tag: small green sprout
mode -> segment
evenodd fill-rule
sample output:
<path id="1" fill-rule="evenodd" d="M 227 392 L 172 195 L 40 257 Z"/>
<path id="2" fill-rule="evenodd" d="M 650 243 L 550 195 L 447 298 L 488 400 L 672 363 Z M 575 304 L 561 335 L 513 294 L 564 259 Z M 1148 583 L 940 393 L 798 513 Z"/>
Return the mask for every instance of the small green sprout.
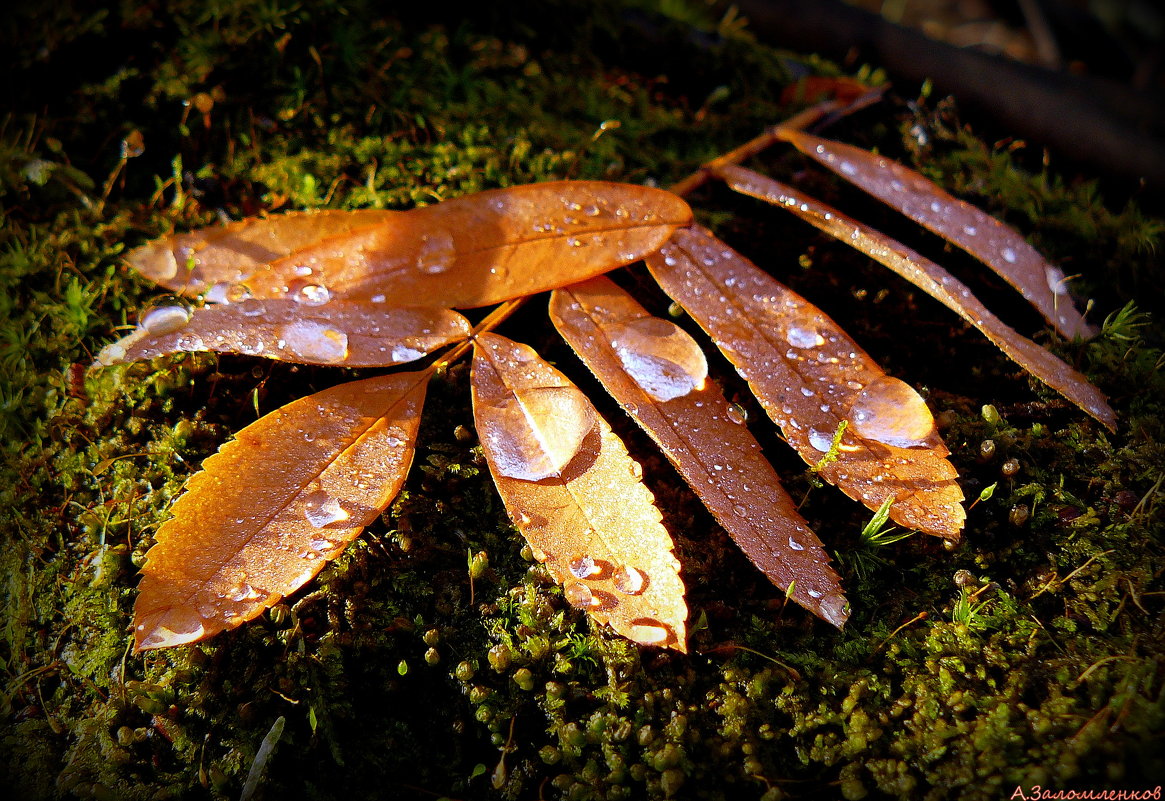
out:
<path id="1" fill-rule="evenodd" d="M 1129 301 L 1120 309 L 1108 315 L 1102 325 L 1101 336 L 1107 339 L 1130 343 L 1140 339 L 1137 330 L 1150 322 L 1150 315 L 1137 310 L 1135 301 Z"/>

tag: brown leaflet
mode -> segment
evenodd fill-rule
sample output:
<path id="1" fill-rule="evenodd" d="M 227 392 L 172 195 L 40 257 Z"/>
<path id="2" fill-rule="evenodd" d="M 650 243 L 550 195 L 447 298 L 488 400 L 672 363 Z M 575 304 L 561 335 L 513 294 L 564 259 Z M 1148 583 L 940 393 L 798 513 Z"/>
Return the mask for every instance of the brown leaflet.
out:
<path id="1" fill-rule="evenodd" d="M 815 160 L 926 228 L 948 240 L 983 262 L 1012 285 L 1064 336 L 1087 338 L 1096 335 L 1096 329 L 1085 321 L 1073 304 L 1063 272 L 1043 258 L 1018 232 L 974 206 L 950 195 L 919 173 L 901 164 L 853 146 L 816 137 L 803 131 L 778 127 L 778 135 Z"/>
<path id="2" fill-rule="evenodd" d="M 411 362 L 440 347 L 467 338 L 472 328 L 465 318 L 452 310 L 427 307 L 393 307 L 361 301 L 333 301 L 312 305 L 292 300 L 248 298 L 242 301 L 187 310 L 180 306 L 159 307 L 144 315 L 137 330 L 104 348 L 98 355 L 98 364 L 103 366 L 184 351 L 211 351 L 237 353 L 299 363 L 362 367 L 386 366 Z"/>
<path id="3" fill-rule="evenodd" d="M 663 289 L 696 319 L 746 380 L 764 408 L 807 464 L 818 465 L 821 476 L 873 510 L 889 498 L 894 499 L 889 515 L 899 524 L 957 541 L 965 518 L 956 474 L 923 400 L 906 384 L 885 374 L 829 317 L 700 228 L 678 229 L 671 242 L 646 260 L 649 268 Z M 826 458 L 840 423 L 848 425 L 834 458 Z"/>
<path id="4" fill-rule="evenodd" d="M 717 384 L 705 380 L 708 366 L 698 344 L 674 323 L 650 315 L 637 301 L 604 276 L 553 291 L 549 315 L 560 333 L 619 403 L 653 439 L 733 539 L 770 580 L 783 589 L 793 588 L 790 598 L 839 629 L 849 616 L 844 595 L 824 548 L 799 514 L 742 418 L 735 416 Z"/>
<path id="5" fill-rule="evenodd" d="M 577 282 L 641 258 L 664 242 L 676 226 L 689 223 L 692 214 L 685 202 L 671 193 L 646 187 L 605 182 L 573 181 L 535 184 L 486 191 L 405 212 L 385 214 L 379 222 L 312 242 L 304 242 L 263 266 L 251 262 L 231 275 L 216 274 L 214 280 L 232 283 L 222 288 L 223 295 L 248 294 L 260 298 L 295 297 L 325 289 L 333 298 L 384 299 L 394 303 L 423 301 L 434 306 L 468 308 L 488 305 Z M 204 287 L 212 277 L 202 275 L 201 259 L 217 265 L 221 259 L 213 241 L 191 255 L 198 264 L 192 276 Z M 151 250 L 150 262 L 184 259 L 183 253 L 158 256 Z"/>
<path id="6" fill-rule="evenodd" d="M 403 483 L 412 459 L 429 371 L 394 374 L 343 384 L 296 401 L 249 425 L 204 462 L 202 471 L 191 477 L 148 554 L 135 607 L 135 639 L 137 651 L 195 642 L 254 618 L 283 597 L 307 583 L 389 505 Z"/>
<path id="7" fill-rule="evenodd" d="M 512 520 L 563 590 L 567 601 L 636 643 L 686 650 L 684 588 L 670 539 L 651 494 L 639 478 L 640 468 L 582 392 L 530 348 L 492 333 L 477 336 L 472 372 L 473 412 L 482 447 L 501 497 Z"/>
<path id="8" fill-rule="evenodd" d="M 380 224 L 402 212 L 376 210 L 340 211 L 329 210 L 286 213 L 259 219 L 248 219 L 221 226 L 210 226 L 190 232 L 156 240 L 130 252 L 127 257 L 128 265 L 155 283 L 186 295 L 198 295 L 217 285 L 226 286 L 238 283 L 264 266 L 329 237 L 345 237 L 362 228 Z"/>
<path id="9" fill-rule="evenodd" d="M 1051 353 L 1025 338 L 1000 320 L 972 295 L 969 289 L 938 265 L 898 242 L 782 183 L 743 168 L 731 167 L 717 171 L 733 189 L 769 202 L 794 213 L 823 231 L 859 250 L 892 270 L 953 310 L 981 332 L 1015 362 L 1109 428 L 1115 431 L 1116 417 L 1104 395 L 1083 376 Z"/>

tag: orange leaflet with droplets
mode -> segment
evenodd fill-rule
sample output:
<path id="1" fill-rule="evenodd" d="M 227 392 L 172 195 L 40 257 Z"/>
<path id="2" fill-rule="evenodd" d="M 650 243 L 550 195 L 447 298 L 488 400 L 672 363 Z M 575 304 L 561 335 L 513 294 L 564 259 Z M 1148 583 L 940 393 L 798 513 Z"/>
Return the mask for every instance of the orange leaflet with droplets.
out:
<path id="1" fill-rule="evenodd" d="M 684 588 L 668 531 L 662 526 L 652 493 L 641 483 L 639 467 L 580 390 L 530 348 L 492 333 L 477 337 L 472 374 L 473 410 L 484 454 L 509 516 L 559 584 L 567 601 L 636 643 L 686 650 Z"/>
<path id="2" fill-rule="evenodd" d="M 387 507 L 402 485 L 412 460 L 429 372 L 396 374 L 346 383 L 296 401 L 246 427 L 205 462 L 172 508 L 173 517 L 159 529 L 145 565 L 135 608 L 135 640 L 138 651 L 195 642 L 248 621 L 309 581 Z"/>
<path id="3" fill-rule="evenodd" d="M 891 517 L 900 524 L 957 541 L 965 518 L 956 471 L 945 457 L 948 452 L 937 435 L 927 405 L 905 383 L 887 376 L 829 317 L 707 233 L 695 228 L 677 231 L 672 241 L 646 262 L 661 287 L 696 319 L 747 381 L 767 413 L 806 462 L 817 466 L 821 476 L 873 510 L 891 497 Z M 847 425 L 836 449 L 832 445 L 841 423 Z"/>
<path id="4" fill-rule="evenodd" d="M 796 602 L 839 628 L 848 616 L 848 606 L 827 554 L 799 513 L 741 417 L 735 412 L 714 382 L 707 380 L 707 362 L 698 344 L 676 324 L 650 315 L 642 306 L 610 280 L 602 277 L 554 291 L 549 312 L 557 329 L 618 402 L 652 438 L 734 540 L 764 574 Z"/>
<path id="5" fill-rule="evenodd" d="M 129 257 L 134 266 L 149 277 L 167 276 L 165 285 L 197 292 L 209 289 L 229 298 L 234 293 L 259 298 L 285 298 L 325 291 L 337 299 L 383 299 L 395 304 L 420 302 L 453 309 L 484 306 L 583 280 L 637 260 L 658 248 L 677 226 L 689 223 L 692 214 L 683 199 L 659 189 L 605 182 L 581 181 L 534 184 L 487 191 L 404 212 L 358 212 L 358 225 L 343 227 L 328 214 L 328 225 L 315 240 L 302 237 L 303 215 L 278 216 L 243 227 L 211 228 L 141 248 Z"/>
<path id="6" fill-rule="evenodd" d="M 236 353 L 299 363 L 356 367 L 390 366 L 414 361 L 441 347 L 465 339 L 472 329 L 465 317 L 451 310 L 427 307 L 391 307 L 371 302 L 322 300 L 312 304 L 289 300 L 247 298 L 233 303 L 191 309 L 181 306 L 160 306 L 143 315 L 138 329 L 101 350 L 96 363 L 103 366 L 184 351 L 210 351 Z"/>

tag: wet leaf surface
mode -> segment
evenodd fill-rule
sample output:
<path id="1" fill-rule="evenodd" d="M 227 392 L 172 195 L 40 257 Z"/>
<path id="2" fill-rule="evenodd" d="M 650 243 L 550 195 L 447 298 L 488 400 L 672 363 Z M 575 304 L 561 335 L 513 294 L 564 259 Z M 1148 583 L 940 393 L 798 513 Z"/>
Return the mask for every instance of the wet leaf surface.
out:
<path id="1" fill-rule="evenodd" d="M 1115 431 L 1116 417 L 1103 394 L 1084 377 L 1054 355 L 1024 337 L 1001 321 L 973 296 L 969 289 L 937 264 L 889 237 L 782 183 L 742 168 L 730 167 L 721 171 L 726 181 L 737 191 L 762 199 L 796 214 L 815 226 L 875 259 L 950 308 L 981 332 L 1014 361 L 1109 428 Z"/>
<path id="2" fill-rule="evenodd" d="M 620 404 L 652 438 L 742 550 L 781 589 L 792 587 L 791 599 L 837 627 L 843 625 L 849 612 L 837 576 L 829 566 L 829 557 L 798 511 L 742 419 L 713 381 L 706 381 L 707 363 L 696 341 L 672 322 L 651 316 L 640 304 L 610 280 L 602 277 L 553 292 L 550 307 L 551 319 L 564 338 Z"/>
<path id="3" fill-rule="evenodd" d="M 445 345 L 467 338 L 471 329 L 467 320 L 452 310 L 427 307 L 389 307 L 378 303 L 330 300 L 308 305 L 298 300 L 245 298 L 231 303 L 191 309 L 176 305 L 156 308 L 144 315 L 137 330 L 99 352 L 97 363 L 104 366 L 183 351 L 211 351 L 237 353 L 299 363 L 361 367 L 387 366 L 411 362 Z"/>
<path id="4" fill-rule="evenodd" d="M 141 248 L 130 255 L 131 264 L 148 277 L 164 276 L 163 285 L 192 294 L 203 292 L 244 293 L 256 298 L 292 298 L 306 287 L 321 287 L 333 298 L 380 299 L 394 304 L 424 302 L 433 306 L 464 308 L 483 306 L 573 283 L 637 260 L 660 246 L 676 226 L 689 223 L 691 211 L 683 200 L 663 190 L 609 182 L 573 181 L 524 185 L 487 191 L 404 212 L 354 212 L 354 222 L 345 225 L 329 213 L 317 215 L 327 223 L 322 236 L 306 238 L 303 215 L 286 215 L 286 230 L 277 216 L 261 222 L 258 228 L 237 223 L 224 229 L 209 228 Z"/>
<path id="5" fill-rule="evenodd" d="M 346 383 L 296 401 L 247 426 L 203 464 L 203 470 L 189 479 L 184 493 L 172 507 L 172 518 L 160 527 L 146 563 L 135 607 L 135 640 L 138 651 L 195 642 L 254 618 L 283 597 L 307 583 L 385 509 L 399 490 L 410 468 L 429 373 L 407 372 Z"/>
<path id="6" fill-rule="evenodd" d="M 567 601 L 636 643 L 686 650 L 684 588 L 668 531 L 663 526 L 651 492 L 643 485 L 638 464 L 581 392 L 530 348 L 492 333 L 477 338 L 472 374 L 473 408 L 483 451 L 510 518 L 559 584 Z M 518 453 L 509 445 L 519 439 L 524 447 Z M 495 432 L 507 431 L 500 443 Z"/>
<path id="7" fill-rule="evenodd" d="M 1072 302 L 1063 272 L 1045 259 L 1016 231 L 973 205 L 952 196 L 917 172 L 901 164 L 853 146 L 820 138 L 792 128 L 779 128 L 781 137 L 815 160 L 926 228 L 960 247 L 983 262 L 1012 285 L 1064 336 L 1086 338 L 1095 335 L 1096 329 L 1085 321 Z"/>
<path id="8" fill-rule="evenodd" d="M 960 504 L 963 496 L 927 408 L 910 387 L 886 375 L 829 317 L 703 230 L 693 228 L 678 230 L 670 243 L 646 260 L 659 285 L 694 317 L 741 374 L 787 440 L 808 464 L 817 466 L 820 475 L 869 508 L 876 509 L 889 497 L 894 498 L 890 516 L 899 524 L 951 539 L 958 539 L 965 515 Z M 836 449 L 831 446 L 841 424 L 847 426 Z"/>

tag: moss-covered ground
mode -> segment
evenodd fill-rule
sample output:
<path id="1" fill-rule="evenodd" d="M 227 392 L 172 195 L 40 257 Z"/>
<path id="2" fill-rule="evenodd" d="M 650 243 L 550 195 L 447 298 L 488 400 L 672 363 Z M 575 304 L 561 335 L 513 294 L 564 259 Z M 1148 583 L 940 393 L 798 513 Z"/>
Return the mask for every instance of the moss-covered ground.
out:
<path id="1" fill-rule="evenodd" d="M 589 389 L 641 461 L 682 559 L 693 631 L 689 656 L 637 647 L 589 624 L 531 559 L 496 498 L 471 427 L 466 364 L 455 365 L 432 386 L 413 474 L 389 511 L 308 587 L 254 622 L 202 645 L 132 655 L 128 633 L 138 566 L 181 483 L 234 431 L 283 403 L 357 374 L 200 353 L 86 373 L 94 354 L 160 294 L 118 263 L 123 252 L 153 237 L 233 217 L 297 208 L 409 207 L 490 187 L 555 178 L 598 178 L 665 185 L 801 107 L 781 93 L 803 75 L 843 73 L 838 66 L 753 43 L 734 18 L 666 2 L 671 14 L 613 3 L 517 2 L 460 19 L 422 3 L 398 14 L 361 0 L 240 0 L 22 4 L 2 17 L 7 107 L 0 125 L 0 417 L 3 610 L 0 784 L 12 798 L 452 798 L 547 799 L 1012 798 L 1016 787 L 1151 789 L 1165 776 L 1162 742 L 1165 408 L 1160 311 L 1160 222 L 1126 186 L 1092 182 L 913 86 L 829 132 L 906 161 L 1015 226 L 1073 275 L 1097 322 L 1135 300 L 1093 343 L 1064 343 L 968 260 L 780 148 L 758 164 L 941 258 L 1007 318 L 1086 372 L 1111 398 L 1121 423 L 1114 435 L 1049 393 L 922 293 L 780 212 L 710 187 L 692 199 L 703 221 L 834 316 L 891 372 L 924 389 L 946 433 L 971 504 L 964 542 L 952 550 L 919 534 L 888 545 L 861 534 L 870 514 L 814 478 L 781 443 L 723 360 L 712 371 L 736 399 L 842 571 L 854 612 L 841 633 L 793 607 L 740 554 L 662 459 L 594 386 L 546 324 L 543 302 L 530 303 L 503 331 L 537 346 Z M 621 278 L 648 303 L 667 305 L 641 272 Z M 876 71 L 853 66 L 845 74 L 877 81 Z"/>

